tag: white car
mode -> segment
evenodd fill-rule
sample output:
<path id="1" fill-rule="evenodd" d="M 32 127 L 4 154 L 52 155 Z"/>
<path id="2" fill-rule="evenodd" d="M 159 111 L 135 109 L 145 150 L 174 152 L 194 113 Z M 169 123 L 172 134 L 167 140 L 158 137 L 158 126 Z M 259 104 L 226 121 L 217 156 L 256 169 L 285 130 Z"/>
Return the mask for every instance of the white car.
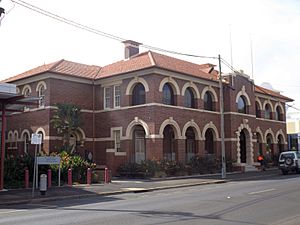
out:
<path id="1" fill-rule="evenodd" d="M 287 175 L 289 171 L 294 171 L 298 173 L 300 173 L 300 152 L 294 151 L 285 151 L 280 154 L 278 164 L 279 168 L 285 176 L 286 175 Z"/>

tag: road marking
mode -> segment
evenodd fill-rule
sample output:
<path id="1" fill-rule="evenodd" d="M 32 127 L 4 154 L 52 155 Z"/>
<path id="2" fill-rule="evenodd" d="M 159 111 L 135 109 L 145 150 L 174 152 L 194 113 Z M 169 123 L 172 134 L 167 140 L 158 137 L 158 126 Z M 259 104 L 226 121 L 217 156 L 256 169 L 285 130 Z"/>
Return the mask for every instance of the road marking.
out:
<path id="1" fill-rule="evenodd" d="M 29 211 L 27 210 L 14 210 L 10 211 L 0 212 L 0 214 L 7 214 L 11 213 L 20 212 Z"/>
<path id="2" fill-rule="evenodd" d="M 270 189 L 267 189 L 260 191 L 253 192 L 247 193 L 251 195 L 258 194 L 268 192 L 276 190 L 277 189 L 272 189 L 274 188 Z"/>

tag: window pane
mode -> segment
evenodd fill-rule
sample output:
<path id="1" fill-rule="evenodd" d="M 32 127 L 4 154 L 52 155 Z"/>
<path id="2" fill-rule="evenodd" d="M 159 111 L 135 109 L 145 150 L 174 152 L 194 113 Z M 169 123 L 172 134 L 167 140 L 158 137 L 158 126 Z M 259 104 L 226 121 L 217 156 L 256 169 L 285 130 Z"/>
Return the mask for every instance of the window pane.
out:
<path id="1" fill-rule="evenodd" d="M 194 95 L 191 89 L 189 88 L 187 88 L 185 92 L 185 97 L 184 106 L 187 107 L 191 108 L 195 108 L 195 104 Z"/>
<path id="2" fill-rule="evenodd" d="M 204 96 L 204 109 L 206 110 L 213 111 L 213 105 L 212 94 L 211 96 L 210 92 L 206 92 Z"/>
<path id="3" fill-rule="evenodd" d="M 104 107 L 105 108 L 110 108 L 110 88 L 105 88 L 104 90 L 105 94 Z"/>
<path id="4" fill-rule="evenodd" d="M 246 114 L 246 104 L 245 100 L 243 96 L 240 96 L 238 100 L 238 111 L 239 113 L 243 113 Z"/>
<path id="5" fill-rule="evenodd" d="M 145 90 L 144 86 L 140 83 L 136 84 L 136 85 L 133 90 L 132 97 L 132 105 L 136 105 L 145 104 Z"/>
<path id="6" fill-rule="evenodd" d="M 174 105 L 174 96 L 173 91 L 170 85 L 169 84 L 165 84 L 163 88 L 163 104 L 172 105 Z"/>
<path id="7" fill-rule="evenodd" d="M 271 108 L 269 104 L 268 103 L 265 107 L 265 118 L 267 119 L 271 119 Z"/>
<path id="8" fill-rule="evenodd" d="M 116 130 L 115 132 L 114 130 L 114 136 L 115 144 L 114 148 L 119 152 L 121 150 L 120 147 L 120 130 Z"/>
<path id="9" fill-rule="evenodd" d="M 115 99 L 114 106 L 116 107 L 120 107 L 120 93 L 121 95 L 120 90 L 120 86 L 115 86 L 114 88 L 115 94 L 114 92 Z"/>

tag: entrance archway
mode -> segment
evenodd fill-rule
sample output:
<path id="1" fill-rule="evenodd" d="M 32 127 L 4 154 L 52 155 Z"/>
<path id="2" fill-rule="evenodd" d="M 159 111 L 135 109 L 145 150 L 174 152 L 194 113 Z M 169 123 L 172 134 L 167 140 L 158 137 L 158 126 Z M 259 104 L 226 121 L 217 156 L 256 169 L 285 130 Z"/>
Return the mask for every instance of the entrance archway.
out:
<path id="1" fill-rule="evenodd" d="M 246 163 L 247 155 L 246 135 L 243 129 L 240 134 L 240 155 L 241 163 Z"/>
<path id="2" fill-rule="evenodd" d="M 133 135 L 134 147 L 134 162 L 139 163 L 140 163 L 146 159 L 146 148 L 145 135 L 145 131 L 143 127 L 139 125 L 134 127 Z"/>
<path id="3" fill-rule="evenodd" d="M 241 130 L 239 134 L 239 158 L 240 163 L 245 163 L 251 165 L 253 162 L 253 154 L 252 152 L 253 150 L 251 145 L 250 134 L 248 130 L 244 128 L 244 129 Z"/>
<path id="4" fill-rule="evenodd" d="M 163 155 L 164 159 L 171 161 L 177 160 L 176 159 L 175 142 L 175 134 L 172 126 L 171 125 L 167 125 L 164 129 L 163 134 Z"/>

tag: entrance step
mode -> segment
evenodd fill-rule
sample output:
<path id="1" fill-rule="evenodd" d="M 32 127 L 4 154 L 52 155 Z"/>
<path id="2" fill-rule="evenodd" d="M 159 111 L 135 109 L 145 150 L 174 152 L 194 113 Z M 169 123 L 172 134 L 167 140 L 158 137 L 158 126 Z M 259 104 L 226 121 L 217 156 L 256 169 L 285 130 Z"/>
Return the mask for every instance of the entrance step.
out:
<path id="1" fill-rule="evenodd" d="M 245 165 L 245 172 L 258 171 L 258 168 L 253 165 Z"/>

